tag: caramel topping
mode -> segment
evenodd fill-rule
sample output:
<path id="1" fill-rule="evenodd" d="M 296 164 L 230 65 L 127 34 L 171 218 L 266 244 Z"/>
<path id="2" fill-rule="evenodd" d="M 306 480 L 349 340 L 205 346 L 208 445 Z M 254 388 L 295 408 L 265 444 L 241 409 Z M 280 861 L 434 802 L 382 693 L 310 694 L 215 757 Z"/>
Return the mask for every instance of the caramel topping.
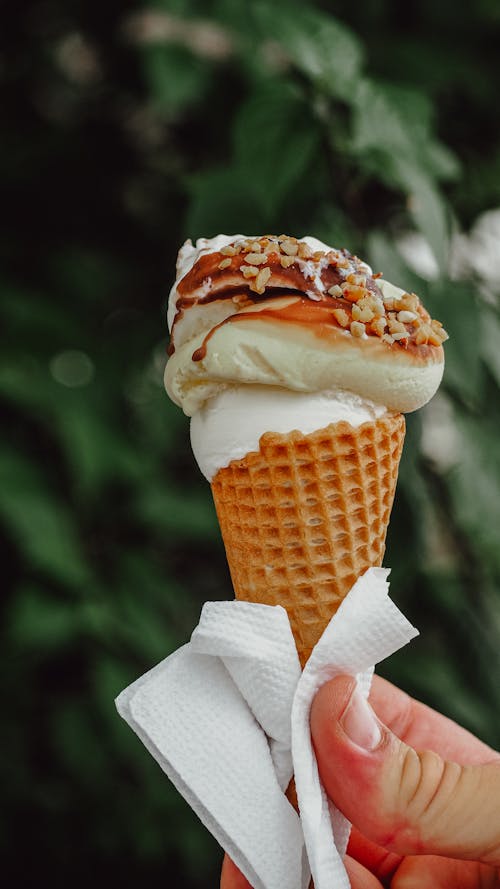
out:
<path id="1" fill-rule="evenodd" d="M 379 284 L 381 273 L 371 276 L 365 264 L 346 250 L 312 251 L 306 243 L 286 235 L 276 236 L 269 235 L 258 239 L 240 239 L 216 252 L 202 255 L 177 286 L 178 295 L 170 351 L 174 349 L 175 325 L 189 307 L 228 299 L 235 301 L 236 312 L 214 327 L 193 355 L 193 360 L 198 361 L 204 357 L 208 340 L 221 325 L 249 319 L 276 317 L 291 322 L 314 326 L 315 333 L 322 336 L 322 330 L 335 328 L 345 336 L 359 338 L 377 338 L 391 347 L 422 351 L 440 346 L 449 337 L 439 322 L 432 320 L 416 295 L 405 293 L 398 297 L 385 296 Z M 241 310 L 264 299 L 282 296 L 284 292 L 297 298 L 292 305 L 275 313 L 269 308 L 250 313 Z"/>

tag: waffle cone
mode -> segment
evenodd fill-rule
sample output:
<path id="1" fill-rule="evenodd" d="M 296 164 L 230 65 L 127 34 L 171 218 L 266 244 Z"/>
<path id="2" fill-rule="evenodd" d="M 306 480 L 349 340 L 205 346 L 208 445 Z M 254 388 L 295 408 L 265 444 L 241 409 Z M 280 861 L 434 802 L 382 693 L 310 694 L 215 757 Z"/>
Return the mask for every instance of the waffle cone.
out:
<path id="1" fill-rule="evenodd" d="M 267 433 L 261 437 L 259 449 L 219 470 L 212 481 L 212 489 L 236 597 L 242 600 L 271 605 L 282 605 L 287 611 L 302 667 L 337 608 L 356 580 L 368 567 L 381 565 L 384 553 L 386 533 L 393 502 L 405 428 L 404 415 L 392 414 L 355 428 L 343 420 L 308 435 L 295 431 L 287 434 Z"/>

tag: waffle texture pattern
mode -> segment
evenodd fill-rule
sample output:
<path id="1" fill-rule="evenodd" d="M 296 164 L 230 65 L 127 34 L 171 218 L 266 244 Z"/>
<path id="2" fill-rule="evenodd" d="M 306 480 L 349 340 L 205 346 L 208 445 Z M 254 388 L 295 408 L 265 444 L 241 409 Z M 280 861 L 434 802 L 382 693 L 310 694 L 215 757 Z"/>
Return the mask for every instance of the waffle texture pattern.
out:
<path id="1" fill-rule="evenodd" d="M 267 433 L 260 439 L 260 449 L 218 471 L 212 482 L 212 489 L 234 588 L 237 599 L 271 605 L 282 605 L 287 610 L 302 667 L 341 602 L 356 580 L 367 568 L 381 565 L 384 553 L 386 533 L 393 502 L 406 423 L 402 414 L 392 414 L 356 428 L 343 421 L 306 435 L 296 431 L 288 434 Z"/>

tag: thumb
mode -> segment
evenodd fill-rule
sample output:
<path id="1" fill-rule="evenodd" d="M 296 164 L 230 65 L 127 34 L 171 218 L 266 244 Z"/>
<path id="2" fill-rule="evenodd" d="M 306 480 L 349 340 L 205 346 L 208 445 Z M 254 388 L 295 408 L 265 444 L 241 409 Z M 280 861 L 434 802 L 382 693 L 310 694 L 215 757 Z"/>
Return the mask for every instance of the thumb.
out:
<path id="1" fill-rule="evenodd" d="M 357 688 L 353 677 L 341 676 L 325 684 L 316 695 L 311 712 L 311 730 L 321 779 L 326 791 L 335 804 L 364 836 L 381 846 L 400 855 L 435 854 L 500 865 L 500 761 L 484 765 L 464 766 L 444 760 L 435 752 L 415 750 L 405 744 L 380 722 Z"/>

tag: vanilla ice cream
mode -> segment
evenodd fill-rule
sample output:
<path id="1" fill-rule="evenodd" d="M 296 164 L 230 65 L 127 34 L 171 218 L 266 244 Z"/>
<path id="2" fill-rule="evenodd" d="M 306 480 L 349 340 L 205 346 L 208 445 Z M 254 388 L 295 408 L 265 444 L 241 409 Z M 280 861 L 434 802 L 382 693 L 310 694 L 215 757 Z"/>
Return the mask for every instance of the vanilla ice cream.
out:
<path id="1" fill-rule="evenodd" d="M 169 395 L 192 419 L 191 434 L 194 453 L 208 480 L 222 467 L 258 447 L 260 437 L 266 431 L 306 433 L 343 419 L 355 427 L 390 412 L 410 412 L 424 405 L 438 389 L 444 366 L 442 343 L 447 336 L 439 322 L 432 320 L 415 294 L 409 294 L 373 274 L 369 266 L 347 251 L 332 248 L 313 238 L 223 236 L 186 243 L 179 253 L 176 280 L 169 297 L 168 320 L 171 337 L 170 355 L 164 378 Z"/>

